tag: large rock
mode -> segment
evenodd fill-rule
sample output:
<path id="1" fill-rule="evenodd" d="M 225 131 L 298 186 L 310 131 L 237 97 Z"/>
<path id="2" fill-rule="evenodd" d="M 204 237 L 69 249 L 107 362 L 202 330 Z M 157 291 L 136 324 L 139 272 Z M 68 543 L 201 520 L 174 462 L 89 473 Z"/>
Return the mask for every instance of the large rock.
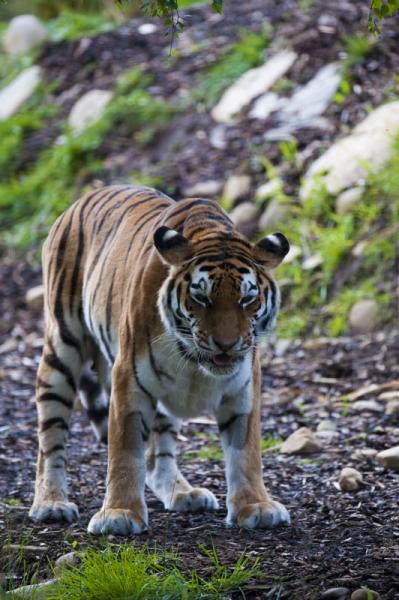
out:
<path id="1" fill-rule="evenodd" d="M 399 446 L 396 446 L 389 449 L 379 452 L 376 457 L 379 462 L 384 468 L 393 470 L 399 473 Z"/>
<path id="2" fill-rule="evenodd" d="M 325 112 L 338 88 L 342 77 L 342 67 L 337 63 L 331 63 L 321 68 L 315 76 L 305 85 L 301 87 L 294 93 L 292 97 L 284 102 L 280 101 L 280 109 L 277 115 L 277 121 L 280 127 L 266 131 L 265 138 L 270 140 L 285 139 L 292 133 L 298 129 L 306 127 L 326 127 L 326 120 L 319 117 Z M 260 101 L 258 99 L 258 110 L 259 112 Z M 274 102 L 278 105 L 277 101 Z"/>
<path id="3" fill-rule="evenodd" d="M 385 410 L 385 414 L 389 416 L 399 416 L 399 400 L 390 400 L 387 404 Z"/>
<path id="4" fill-rule="evenodd" d="M 25 296 L 26 303 L 30 309 L 38 311 L 43 309 L 44 299 L 44 285 L 40 285 L 29 289 L 26 293 L 26 298 Z"/>
<path id="5" fill-rule="evenodd" d="M 183 193 L 184 197 L 201 197 L 205 198 L 218 196 L 223 188 L 223 182 L 219 180 L 209 180 L 205 181 L 199 182 L 191 186 L 184 188 Z"/>
<path id="6" fill-rule="evenodd" d="M 4 49 L 10 54 L 16 54 L 27 53 L 47 39 L 48 35 L 47 30 L 37 17 L 28 14 L 18 16 L 12 19 L 9 24 L 3 35 L 2 42 Z"/>
<path id="7" fill-rule="evenodd" d="M 344 215 L 350 212 L 353 208 L 359 201 L 364 193 L 364 189 L 361 185 L 357 187 L 354 187 L 344 191 L 345 192 L 340 193 L 336 200 L 335 207 L 336 212 L 340 215 Z"/>
<path id="8" fill-rule="evenodd" d="M 260 97 L 255 101 L 253 106 L 249 113 L 250 117 L 255 119 L 264 120 L 269 117 L 270 114 L 274 112 L 286 103 L 286 99 L 279 97 L 276 93 L 272 92 L 268 92 Z"/>
<path id="9" fill-rule="evenodd" d="M 234 208 L 229 214 L 230 218 L 236 226 L 244 225 L 254 220 L 259 212 L 259 208 L 254 203 L 250 202 L 243 202 Z"/>
<path id="10" fill-rule="evenodd" d="M 68 123 L 73 129 L 78 131 L 82 130 L 92 123 L 99 119 L 104 112 L 105 108 L 112 98 L 112 92 L 108 90 L 93 89 L 88 92 L 78 99 L 71 109 L 68 119 Z"/>
<path id="11" fill-rule="evenodd" d="M 269 60 L 263 65 L 257 68 L 252 69 L 243 74 L 231 87 L 227 89 L 218 103 L 212 110 L 212 116 L 216 122 L 228 122 L 232 120 L 235 115 L 256 98 L 270 89 L 278 79 L 280 79 L 289 69 L 293 64 L 297 56 L 294 51 L 284 51 L 279 53 Z"/>
<path id="12" fill-rule="evenodd" d="M 269 202 L 259 221 L 259 228 L 262 230 L 267 230 L 273 228 L 281 223 L 285 218 L 287 214 L 288 210 L 287 206 L 278 201 L 274 199 Z"/>
<path id="13" fill-rule="evenodd" d="M 41 600 L 47 598 L 54 593 L 53 589 L 57 582 L 55 578 L 47 581 L 37 584 L 28 585 L 17 588 L 9 592 L 6 592 L 5 597 L 6 600 L 27 600 L 33 598 L 36 600 Z"/>
<path id="14" fill-rule="evenodd" d="M 349 314 L 349 325 L 354 333 L 362 334 L 371 333 L 376 329 L 378 322 L 378 306 L 375 300 L 369 299 L 361 300 L 355 303 L 352 307 Z"/>
<path id="15" fill-rule="evenodd" d="M 235 201 L 249 193 L 251 188 L 251 178 L 247 175 L 231 175 L 228 180 L 227 180 L 223 190 L 223 197 L 233 204 Z"/>
<path id="16" fill-rule="evenodd" d="M 7 119 L 17 112 L 20 107 L 26 100 L 30 98 L 41 80 L 41 70 L 39 66 L 32 66 L 21 72 L 13 81 L 0 91 L 0 121 Z"/>
<path id="17" fill-rule="evenodd" d="M 79 554 L 74 551 L 61 555 L 56 561 L 54 567 L 54 571 L 57 576 L 66 568 L 76 566 L 81 562 L 81 558 Z"/>
<path id="18" fill-rule="evenodd" d="M 382 413 L 383 409 L 382 405 L 377 402 L 373 399 L 368 400 L 358 400 L 352 404 L 352 409 L 357 412 L 367 412 Z"/>
<path id="19" fill-rule="evenodd" d="M 302 427 L 297 430 L 285 440 L 280 449 L 281 453 L 292 454 L 306 454 L 317 453 L 322 449 L 321 445 L 314 435 L 311 430 L 305 427 Z"/>
<path id="20" fill-rule="evenodd" d="M 399 133 L 399 101 L 394 101 L 381 106 L 368 115 L 363 121 L 356 126 L 351 134 L 335 143 L 318 159 L 313 163 L 307 172 L 301 191 L 301 196 L 304 200 L 309 196 L 315 184 L 324 183 L 328 191 L 332 194 L 338 194 L 341 190 L 361 184 L 367 176 L 368 169 L 375 171 L 382 168 L 392 155 L 392 142 Z"/>

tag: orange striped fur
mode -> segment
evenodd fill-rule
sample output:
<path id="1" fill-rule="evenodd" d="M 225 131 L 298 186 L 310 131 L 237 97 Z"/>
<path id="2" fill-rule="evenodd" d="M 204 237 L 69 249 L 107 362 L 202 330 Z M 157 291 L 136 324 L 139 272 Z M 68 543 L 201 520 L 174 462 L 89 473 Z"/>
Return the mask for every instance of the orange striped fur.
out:
<path id="1" fill-rule="evenodd" d="M 263 484 L 260 445 L 260 366 L 257 347 L 258 337 L 272 327 L 279 305 L 279 292 L 270 272 L 279 264 L 290 247 L 282 234 L 272 234 L 254 245 L 237 232 L 226 213 L 215 202 L 199 198 L 176 201 L 153 189 L 131 186 L 111 186 L 90 192 L 65 211 L 54 224 L 42 251 L 45 292 L 45 342 L 37 378 L 37 400 L 39 428 L 39 444 L 35 496 L 30 515 L 35 520 L 71 520 L 78 518 L 78 508 L 67 498 L 65 445 L 75 396 L 78 392 L 98 438 L 108 442 L 108 469 L 105 501 L 88 525 L 93 534 L 109 533 L 127 535 L 143 532 L 149 523 L 143 490 L 146 482 L 168 510 L 209 510 L 219 508 L 215 496 L 204 488 L 193 488 L 179 471 L 176 460 L 176 442 L 181 420 L 212 409 L 217 417 L 226 463 L 228 522 L 249 528 L 268 527 L 289 521 L 289 514 L 281 504 L 270 499 Z"/>

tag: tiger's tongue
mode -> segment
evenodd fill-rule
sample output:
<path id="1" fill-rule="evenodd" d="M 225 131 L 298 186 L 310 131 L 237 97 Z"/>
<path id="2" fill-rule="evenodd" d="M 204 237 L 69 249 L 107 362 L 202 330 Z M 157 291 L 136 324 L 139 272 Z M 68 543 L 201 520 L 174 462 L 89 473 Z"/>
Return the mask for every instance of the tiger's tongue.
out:
<path id="1" fill-rule="evenodd" d="M 217 354 L 219 355 L 214 355 L 212 358 L 213 363 L 217 366 L 225 366 L 231 364 L 232 360 L 232 358 L 226 354 Z"/>

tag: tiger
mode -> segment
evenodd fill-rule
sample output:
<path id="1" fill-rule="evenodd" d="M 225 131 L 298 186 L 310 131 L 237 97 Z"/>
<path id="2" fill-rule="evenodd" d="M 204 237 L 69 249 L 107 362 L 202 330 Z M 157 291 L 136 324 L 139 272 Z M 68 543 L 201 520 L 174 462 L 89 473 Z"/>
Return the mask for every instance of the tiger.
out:
<path id="1" fill-rule="evenodd" d="M 254 244 L 241 234 L 217 201 L 203 198 L 188 198 L 177 201 L 154 188 L 131 185 L 111 185 L 87 192 L 55 221 L 43 246 L 44 322 L 43 350 L 37 373 L 36 400 L 38 415 L 38 452 L 34 499 L 29 514 L 34 521 L 73 521 L 79 519 L 78 505 L 68 500 L 65 448 L 72 410 L 78 394 L 98 437 L 108 444 L 106 491 L 102 506 L 90 519 L 87 530 L 92 534 L 136 535 L 148 530 L 148 514 L 145 498 L 146 484 L 168 511 L 214 511 L 220 507 L 215 494 L 203 487 L 192 487 L 177 465 L 177 442 L 182 421 L 205 413 L 215 414 L 225 460 L 227 525 L 246 529 L 270 528 L 291 522 L 286 506 L 270 497 L 263 481 L 261 451 L 261 375 L 259 338 L 273 327 L 280 304 L 280 293 L 271 272 L 282 262 L 290 247 L 283 233 L 271 233 Z"/>

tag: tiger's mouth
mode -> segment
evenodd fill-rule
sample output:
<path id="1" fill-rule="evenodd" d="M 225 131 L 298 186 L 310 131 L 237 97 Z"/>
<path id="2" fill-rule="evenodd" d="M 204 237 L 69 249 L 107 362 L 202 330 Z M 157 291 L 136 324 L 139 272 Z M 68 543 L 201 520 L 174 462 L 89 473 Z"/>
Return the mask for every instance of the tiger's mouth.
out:
<path id="1" fill-rule="evenodd" d="M 221 368 L 229 367 L 235 365 L 240 359 L 241 361 L 241 357 L 236 356 L 232 356 L 225 353 L 222 353 L 214 355 L 208 359 L 210 363 L 217 367 L 223 367 Z"/>

